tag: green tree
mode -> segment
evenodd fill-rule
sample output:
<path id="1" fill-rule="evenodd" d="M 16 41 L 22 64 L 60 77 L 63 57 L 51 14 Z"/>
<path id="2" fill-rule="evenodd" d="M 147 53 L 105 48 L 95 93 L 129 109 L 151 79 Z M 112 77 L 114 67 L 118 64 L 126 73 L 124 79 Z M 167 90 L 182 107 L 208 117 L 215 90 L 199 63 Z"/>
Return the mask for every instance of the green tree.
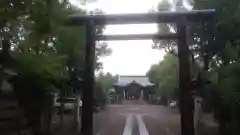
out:
<path id="1" fill-rule="evenodd" d="M 0 13 L 1 17 L 0 22 L 1 45 L 2 47 L 0 63 L 1 65 L 1 75 L 4 68 L 13 68 L 19 74 L 11 79 L 14 85 L 14 89 L 18 96 L 20 104 L 25 110 L 35 128 L 36 133 L 39 133 L 39 126 L 41 115 L 44 111 L 50 109 L 49 102 L 46 98 L 50 93 L 54 93 L 56 90 L 63 89 L 63 85 L 68 85 L 74 88 L 77 88 L 70 83 L 75 78 L 82 77 L 84 64 L 85 51 L 84 36 L 84 27 L 68 27 L 63 25 L 67 19 L 67 16 L 74 13 L 80 13 L 85 14 L 86 12 L 75 8 L 67 3 L 67 1 L 61 2 L 57 0 L 45 1 L 23 0 L 25 1 L 8 1 L 0 1 Z M 99 69 L 100 62 L 98 60 L 100 56 L 110 55 L 111 51 L 107 46 L 107 44 L 103 44 L 101 47 L 98 42 L 96 63 L 97 63 L 96 69 Z M 98 34 L 101 34 L 104 27 L 100 25 L 97 29 Z M 10 59 L 15 62 L 9 63 Z M 2 81 L 2 74 L 1 77 L 1 81 Z"/>
<path id="2" fill-rule="evenodd" d="M 218 0 L 210 0 L 204 1 L 196 0 L 194 5 L 194 9 L 207 9 L 212 8 L 216 9 L 216 14 L 215 18 L 213 22 L 205 23 L 192 26 L 192 38 L 196 47 L 194 54 L 199 56 L 199 59 L 204 62 L 205 70 L 211 70 L 207 77 L 213 78 L 210 91 L 211 89 L 215 95 L 212 96 L 214 113 L 218 122 L 219 122 L 220 126 L 219 130 L 220 134 L 229 134 L 236 135 L 240 132 L 238 128 L 240 124 L 236 121 L 239 121 L 239 117 L 235 114 L 239 113 L 239 92 L 237 84 L 239 83 L 238 79 L 239 65 L 239 34 L 240 30 L 238 26 L 240 23 L 240 17 L 236 15 L 240 13 L 240 7 L 239 9 L 240 2 L 235 0 L 230 1 Z"/>
<path id="3" fill-rule="evenodd" d="M 34 128 L 35 133 L 38 134 L 42 133 L 42 131 L 40 124 L 42 122 L 46 123 L 43 125 L 50 125 L 51 118 L 43 115 L 50 111 L 53 106 L 54 105 L 49 103 L 48 96 L 54 93 L 58 89 L 62 81 L 68 79 L 68 75 L 65 68 L 66 62 L 66 56 L 61 55 L 57 54 L 54 48 L 54 42 L 55 34 L 61 25 L 65 18 L 64 4 L 60 3 L 57 1 L 35 1 L 37 2 L 32 2 L 32 6 L 28 7 L 29 10 L 23 18 L 25 23 L 22 23 L 20 19 L 15 21 L 20 21 L 22 24 L 16 34 L 20 36 L 15 45 L 14 51 L 18 57 L 15 58 L 16 62 L 14 66 L 15 71 L 19 74 L 13 78 L 14 89 L 17 94 L 20 106 L 24 108 L 25 112 Z M 49 126 L 43 132 L 50 132 Z M 42 120 L 42 115 L 45 116 Z M 12 42 L 11 46 L 14 45 Z"/>
<path id="4" fill-rule="evenodd" d="M 198 10 L 203 9 L 216 9 L 216 15 L 213 21 L 202 23 L 190 25 L 189 33 L 188 37 L 190 49 L 192 54 L 192 66 L 191 68 L 193 77 L 197 75 L 197 74 L 204 78 L 204 82 L 197 82 L 202 84 L 201 89 L 202 96 L 205 98 L 211 96 L 208 100 L 208 102 L 212 102 L 212 104 L 216 118 L 220 125 L 220 134 L 239 134 L 239 130 L 235 127 L 239 127 L 239 123 L 237 122 L 239 118 L 236 114 L 239 113 L 239 106 L 236 101 L 239 101 L 239 92 L 237 89 L 238 80 L 238 76 L 239 56 L 239 35 L 238 37 L 240 31 L 238 27 L 240 23 L 238 13 L 239 15 L 239 1 L 235 0 L 230 1 L 218 0 L 208 0 L 204 1 L 200 0 L 195 0 L 193 4 L 193 8 Z M 157 42 L 156 46 L 157 45 L 160 49 L 163 48 L 168 52 L 172 52 L 175 48 L 174 47 L 175 44 L 167 42 Z M 167 25 L 159 25 L 159 32 L 169 32 Z M 167 10 L 169 5 L 165 3 L 161 5 L 164 7 L 159 9 Z M 207 84 L 205 83 L 207 79 L 211 80 L 212 84 Z M 172 47 L 169 50 L 169 45 Z M 234 72 L 236 74 L 231 74 Z"/>
<path id="5" fill-rule="evenodd" d="M 219 123 L 219 131 L 221 135 L 230 134 L 235 135 L 239 134 L 239 130 L 235 127 L 239 127 L 239 117 L 235 114 L 239 114 L 239 90 L 237 89 L 239 81 L 238 76 L 239 68 L 239 46 L 240 18 L 238 15 L 240 12 L 240 1 L 236 0 L 227 1 L 223 0 L 195 0 L 189 2 L 193 5 L 193 9 L 199 10 L 204 9 L 216 9 L 216 14 L 213 21 L 195 24 L 191 24 L 189 28 L 188 41 L 192 56 L 191 69 L 192 77 L 200 76 L 203 79 L 202 82 L 198 81 L 198 89 L 206 102 L 211 105 L 214 111 L 215 117 Z M 173 54 L 176 52 L 176 42 L 167 40 L 169 41 L 154 41 L 155 48 L 162 49 Z M 169 4 L 166 0 L 159 3 L 158 11 L 165 11 L 177 6 L 179 0 L 175 0 L 175 5 Z M 170 24 L 159 24 L 158 27 L 159 33 L 168 33 L 172 31 L 169 28 L 175 29 L 174 25 Z M 151 72 L 153 80 L 158 79 L 156 70 Z M 151 68 L 153 69 L 157 69 L 157 65 Z M 209 79 L 211 83 L 206 83 Z"/>
<path id="6" fill-rule="evenodd" d="M 153 40 L 153 48 L 160 49 L 164 49 L 165 52 L 170 53 L 176 53 L 175 51 L 176 45 L 176 41 L 174 40 Z M 173 33 L 174 31 L 175 24 L 174 26 L 174 24 L 164 23 L 159 23 L 158 26 L 158 33 L 162 34 L 166 34 Z M 159 3 L 157 8 L 158 12 L 167 11 L 172 11 L 170 10 L 174 9 L 174 4 L 171 4 L 170 1 L 166 0 L 164 0 Z"/>
<path id="7" fill-rule="evenodd" d="M 101 72 L 97 75 L 96 80 L 96 81 L 100 83 L 105 91 L 107 91 L 112 88 L 113 85 L 116 81 L 116 77 L 111 74 L 112 73 L 108 73 L 104 74 L 105 73 Z"/>
<path id="8" fill-rule="evenodd" d="M 102 89 L 101 93 L 98 93 L 100 95 L 97 95 L 97 94 L 97 92 L 95 96 L 97 97 L 97 96 L 103 96 L 104 94 L 105 100 L 110 96 L 109 94 L 112 92 L 110 91 L 113 87 L 113 84 L 117 81 L 116 78 L 116 77 L 109 73 L 106 73 L 106 74 L 102 72 L 100 72 L 96 77 L 96 82 L 99 86 L 100 88 L 101 86 L 101 91 Z"/>
<path id="9" fill-rule="evenodd" d="M 178 84 L 178 62 L 177 58 L 173 55 L 169 53 L 167 53 L 164 57 L 164 59 L 156 65 L 153 65 L 148 72 L 147 75 L 148 76 L 150 81 L 158 85 L 157 94 L 159 94 L 163 99 L 170 100 L 176 98 L 175 96 L 176 88 Z"/>

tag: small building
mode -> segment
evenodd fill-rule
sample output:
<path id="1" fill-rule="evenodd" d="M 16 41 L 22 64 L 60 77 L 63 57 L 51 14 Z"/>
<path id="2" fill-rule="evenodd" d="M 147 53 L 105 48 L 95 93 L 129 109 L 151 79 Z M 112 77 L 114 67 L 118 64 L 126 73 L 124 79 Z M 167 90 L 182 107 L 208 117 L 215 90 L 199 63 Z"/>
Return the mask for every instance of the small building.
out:
<path id="1" fill-rule="evenodd" d="M 134 98 L 135 99 L 139 99 L 142 91 L 144 98 L 144 99 L 148 99 L 149 95 L 151 92 L 151 88 L 155 86 L 154 84 L 149 81 L 148 77 L 144 76 L 119 76 L 116 83 L 114 85 L 115 90 L 117 94 L 117 100 L 125 98 L 126 99 L 130 99 Z"/>

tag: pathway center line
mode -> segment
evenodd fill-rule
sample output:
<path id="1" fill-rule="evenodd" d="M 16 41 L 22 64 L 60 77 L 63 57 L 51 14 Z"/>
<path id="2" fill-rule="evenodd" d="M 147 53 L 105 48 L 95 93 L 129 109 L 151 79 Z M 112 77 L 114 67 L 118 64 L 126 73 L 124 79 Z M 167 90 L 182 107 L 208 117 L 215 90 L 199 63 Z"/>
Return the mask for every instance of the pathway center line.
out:
<path id="1" fill-rule="evenodd" d="M 129 115 L 127 115 L 125 127 L 122 135 L 132 135 L 133 119 L 133 115 L 131 114 Z"/>
<path id="2" fill-rule="evenodd" d="M 139 130 L 140 135 L 149 135 L 149 134 L 146 127 L 142 118 L 142 115 L 136 115 L 138 124 Z"/>

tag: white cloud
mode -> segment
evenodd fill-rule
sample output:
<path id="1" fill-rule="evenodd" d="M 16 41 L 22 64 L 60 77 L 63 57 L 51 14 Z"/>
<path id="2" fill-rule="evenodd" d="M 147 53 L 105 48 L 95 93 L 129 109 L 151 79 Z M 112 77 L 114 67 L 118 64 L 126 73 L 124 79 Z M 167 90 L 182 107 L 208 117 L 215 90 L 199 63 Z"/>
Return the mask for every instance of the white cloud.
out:
<path id="1" fill-rule="evenodd" d="M 135 41 L 131 40 L 132 41 L 110 41 L 108 42 L 110 46 L 113 50 L 113 54 L 109 57 L 102 58 L 101 60 L 104 64 L 104 71 L 106 71 L 110 72 L 114 74 L 127 75 L 145 75 L 145 74 L 149 69 L 151 65 L 157 63 L 163 58 L 164 52 L 162 51 L 157 50 L 153 50 L 151 47 L 152 41 L 150 40 Z"/>
<path id="2" fill-rule="evenodd" d="M 155 24 L 127 24 L 125 25 L 109 25 L 107 26 L 105 32 L 104 30 L 104 34 L 110 35 L 113 34 L 139 34 L 139 33 L 143 34 L 156 33 L 157 31 L 157 25 Z"/>

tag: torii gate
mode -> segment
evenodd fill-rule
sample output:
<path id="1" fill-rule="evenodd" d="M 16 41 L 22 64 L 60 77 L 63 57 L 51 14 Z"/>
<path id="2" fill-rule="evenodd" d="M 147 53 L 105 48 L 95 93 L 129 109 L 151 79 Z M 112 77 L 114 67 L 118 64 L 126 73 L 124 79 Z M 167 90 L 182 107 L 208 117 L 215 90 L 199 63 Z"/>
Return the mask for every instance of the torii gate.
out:
<path id="1" fill-rule="evenodd" d="M 190 74 L 189 53 L 189 49 L 187 44 L 187 40 L 186 31 L 187 23 L 202 22 L 212 20 L 214 16 L 215 10 L 211 9 L 207 10 L 198 10 L 179 12 L 163 12 L 155 13 L 133 14 L 126 14 L 104 15 L 74 15 L 69 17 L 68 25 L 85 25 L 86 39 L 85 69 L 85 76 L 84 80 L 85 85 L 85 89 L 83 93 L 82 122 L 81 135 L 93 135 L 93 116 L 94 82 L 94 78 L 95 40 L 130 40 L 163 39 L 177 39 L 178 41 L 179 72 L 180 103 L 181 123 L 181 135 L 194 135 L 193 112 L 192 107 L 191 88 Z M 169 34 L 142 34 L 120 35 L 96 35 L 95 32 L 96 31 L 95 26 L 99 25 L 110 24 L 142 24 L 145 23 L 177 23 L 177 33 Z"/>

